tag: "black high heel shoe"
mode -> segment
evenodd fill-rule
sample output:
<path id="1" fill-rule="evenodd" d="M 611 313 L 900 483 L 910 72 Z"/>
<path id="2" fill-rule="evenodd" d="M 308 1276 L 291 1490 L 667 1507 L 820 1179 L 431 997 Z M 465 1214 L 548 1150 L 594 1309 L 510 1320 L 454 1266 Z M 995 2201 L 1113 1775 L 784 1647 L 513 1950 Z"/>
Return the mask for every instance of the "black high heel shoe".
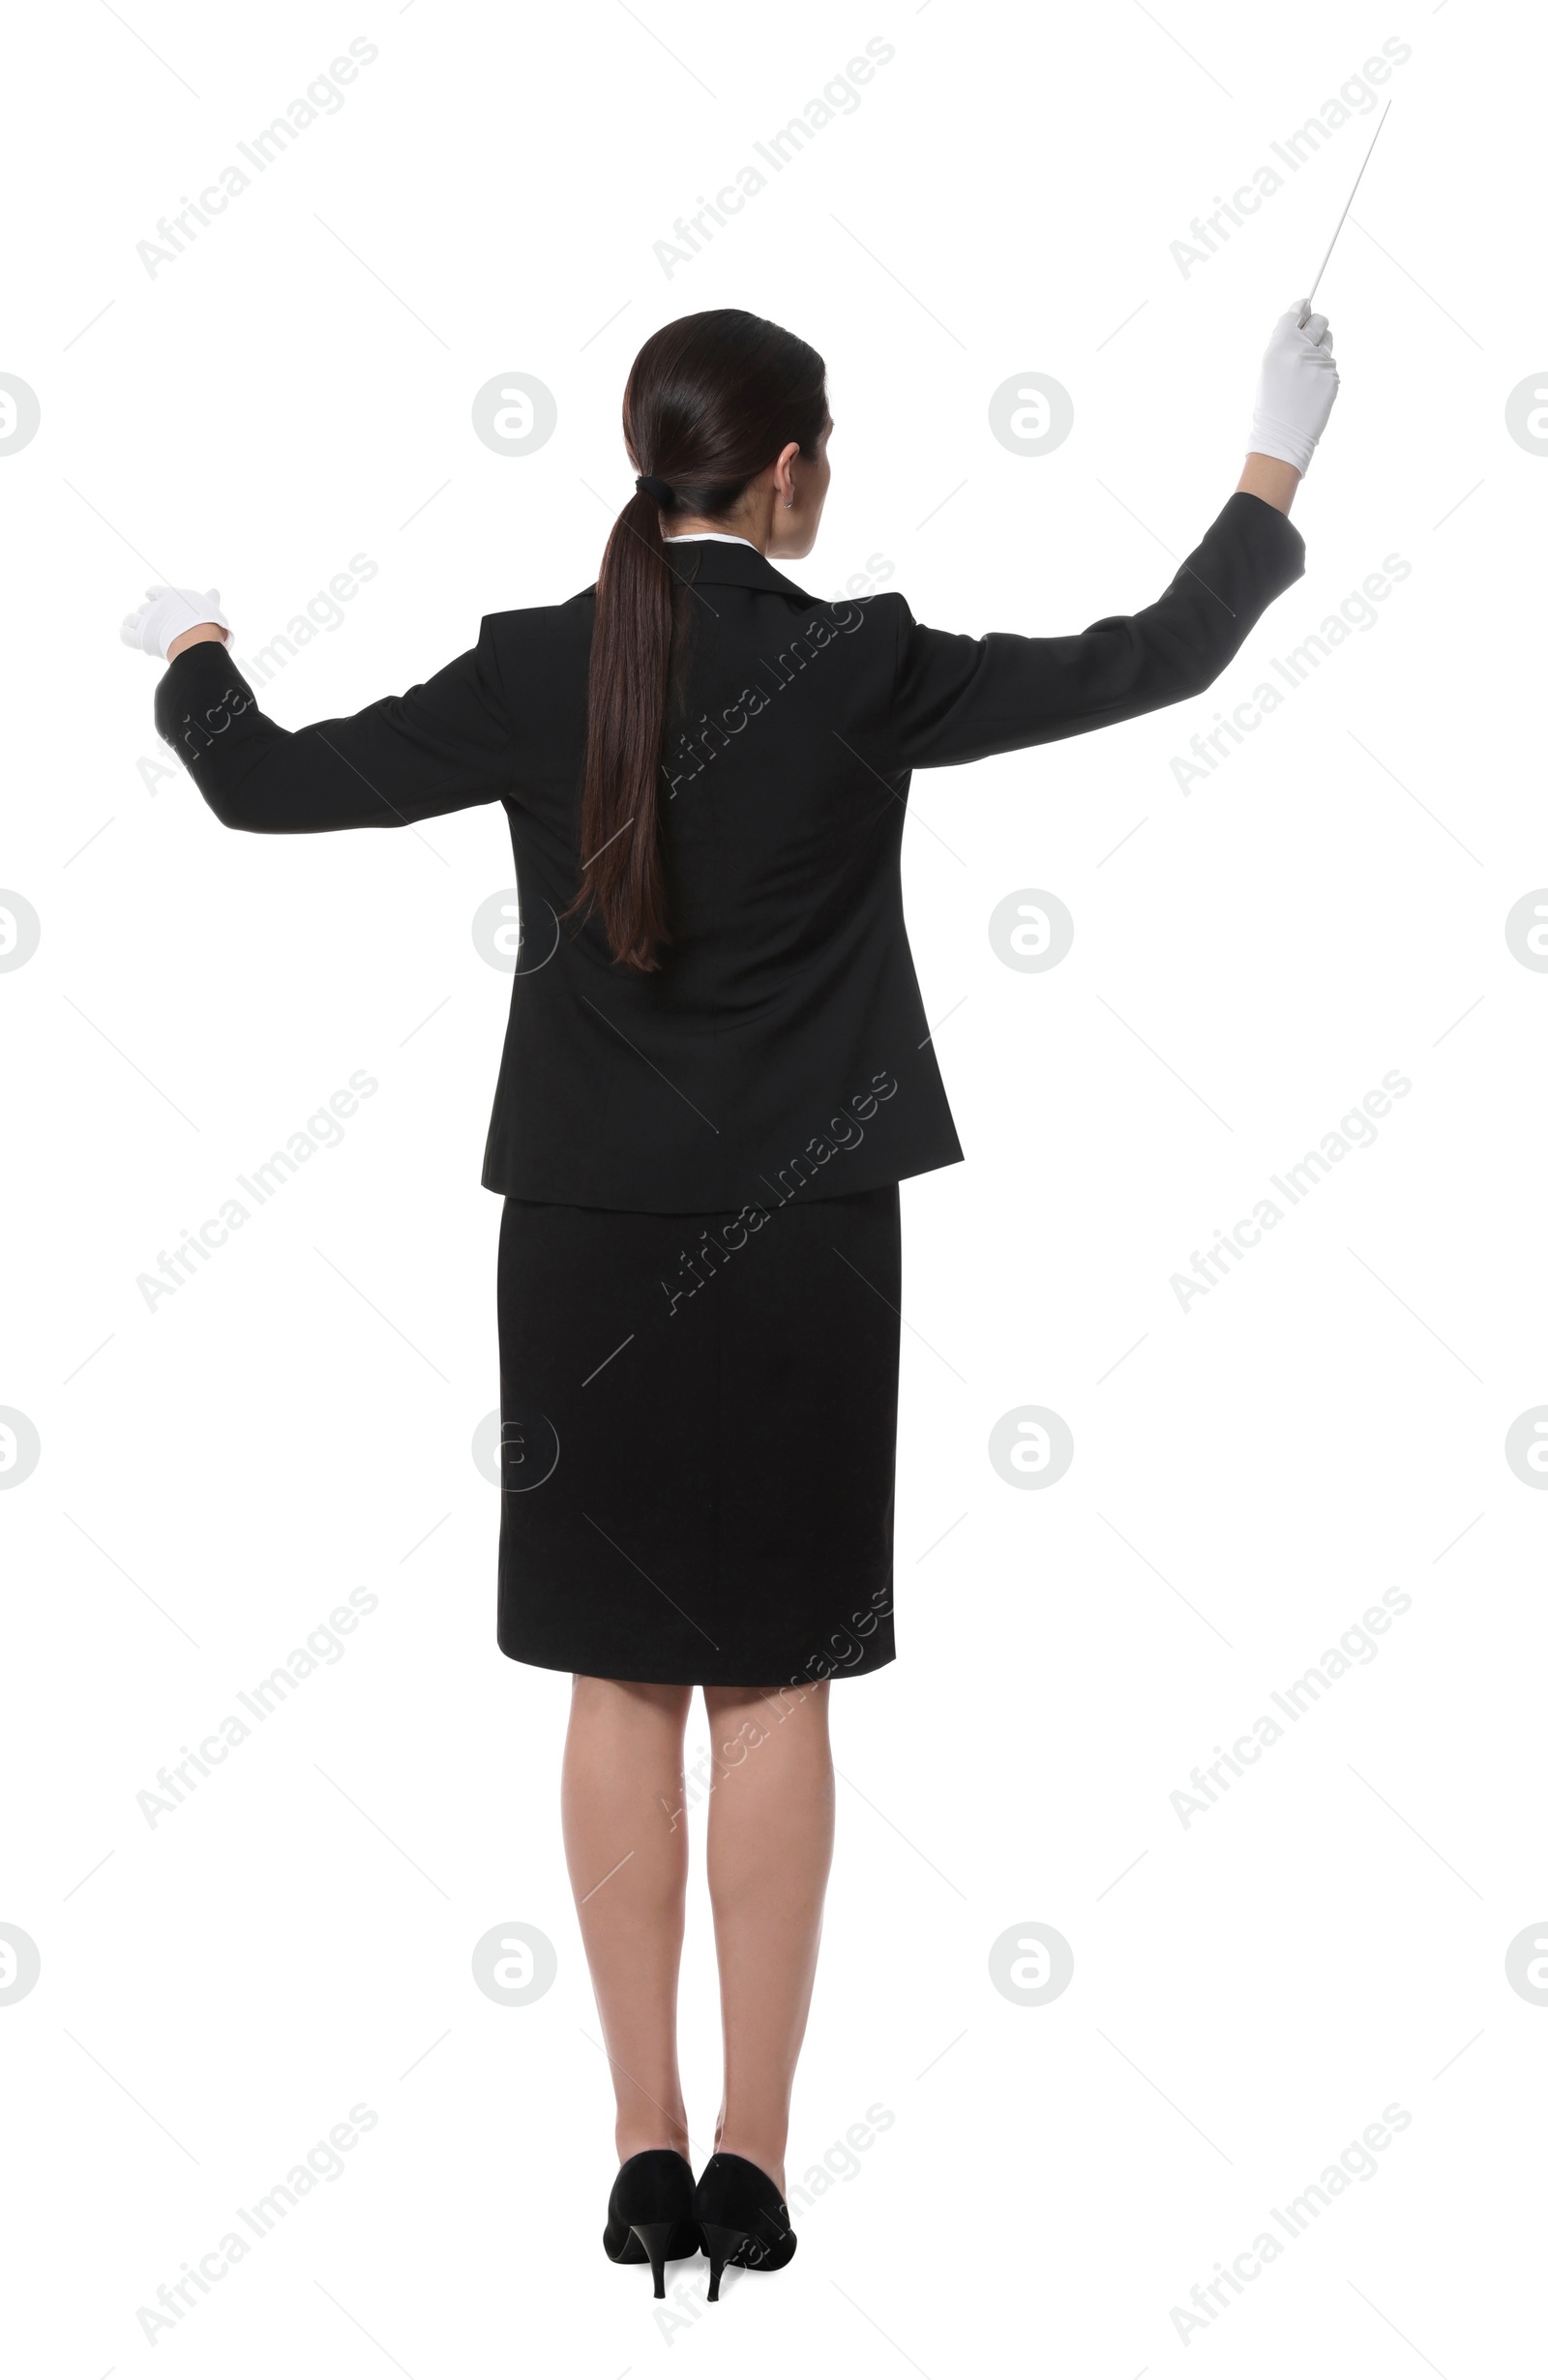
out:
<path id="1" fill-rule="evenodd" d="M 664 2263 L 698 2254 L 701 2240 L 694 2207 L 695 2187 L 692 2168 L 678 2152 L 659 2149 L 640 2153 L 622 2163 L 610 2192 L 603 2243 L 606 2253 L 615 2263 L 635 2264 L 648 2260 L 652 2271 L 654 2298 L 665 2298 Z"/>
<path id="2" fill-rule="evenodd" d="M 779 2270 L 792 2259 L 797 2245 L 785 2201 L 773 2180 L 760 2167 L 731 2153 L 715 2153 L 700 2178 L 695 2194 L 695 2211 L 703 2246 L 711 2265 L 708 2302 L 718 2302 L 721 2274 L 727 2265 L 765 2272 Z"/>

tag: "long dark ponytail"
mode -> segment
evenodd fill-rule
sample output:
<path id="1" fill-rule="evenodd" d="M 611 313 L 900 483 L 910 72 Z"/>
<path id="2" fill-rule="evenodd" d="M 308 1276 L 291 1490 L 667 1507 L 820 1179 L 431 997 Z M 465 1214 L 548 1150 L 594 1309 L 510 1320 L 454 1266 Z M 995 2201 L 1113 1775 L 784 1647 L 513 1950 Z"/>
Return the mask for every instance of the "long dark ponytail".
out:
<path id="1" fill-rule="evenodd" d="M 673 655 L 676 571 L 664 541 L 663 509 L 649 491 L 639 491 L 625 504 L 609 538 L 597 580 L 580 815 L 581 886 L 566 914 L 597 915 L 615 960 L 638 972 L 653 971 L 670 932 L 659 799 Z M 739 310 L 714 310 L 679 318 L 651 336 L 634 361 L 623 398 L 624 442 L 637 474 L 665 483 L 671 494 L 666 517 L 723 519 L 755 477 L 792 440 L 813 460 L 827 417 L 824 361 L 813 348 L 775 324 Z"/>

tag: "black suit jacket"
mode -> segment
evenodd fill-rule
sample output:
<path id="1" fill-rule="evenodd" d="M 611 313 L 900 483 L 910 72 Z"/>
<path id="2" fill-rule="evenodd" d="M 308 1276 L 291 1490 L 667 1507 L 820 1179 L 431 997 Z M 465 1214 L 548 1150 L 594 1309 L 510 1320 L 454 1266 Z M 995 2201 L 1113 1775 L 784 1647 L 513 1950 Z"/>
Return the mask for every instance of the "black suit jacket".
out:
<path id="1" fill-rule="evenodd" d="M 669 740 L 663 831 L 674 933 L 660 972 L 641 977 L 613 964 L 599 927 L 555 923 L 580 882 L 579 798 L 594 589 L 561 604 L 486 615 L 475 647 L 407 693 L 291 732 L 265 717 L 224 644 L 200 642 L 170 664 L 156 692 L 156 725 L 223 823 L 253 832 L 300 832 L 401 825 L 476 803 L 501 801 L 510 823 L 522 918 L 521 949 L 483 1172 L 486 1187 L 524 1199 L 656 1211 L 712 1210 L 871 1188 L 960 1160 L 962 1153 L 933 1051 L 905 930 L 898 865 L 911 769 L 956 764 L 1099 729 L 1196 695 L 1214 681 L 1268 603 L 1303 573 L 1303 540 L 1283 515 L 1255 496 L 1235 493 L 1154 605 L 1064 638 L 951 635 L 917 624 L 900 594 L 826 603 L 810 596 L 751 547 L 698 540 L 668 550 L 690 584 L 685 702 Z"/>

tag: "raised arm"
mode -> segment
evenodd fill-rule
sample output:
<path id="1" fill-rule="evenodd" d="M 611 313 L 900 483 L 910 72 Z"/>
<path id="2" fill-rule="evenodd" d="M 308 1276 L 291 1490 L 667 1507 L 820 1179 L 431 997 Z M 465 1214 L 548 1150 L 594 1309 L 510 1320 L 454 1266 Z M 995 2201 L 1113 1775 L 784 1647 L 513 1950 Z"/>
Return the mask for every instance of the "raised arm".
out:
<path id="1" fill-rule="evenodd" d="M 1208 686 L 1230 661 L 1267 604 L 1303 573 L 1303 541 L 1282 513 L 1255 494 L 1237 491 L 1155 603 L 1135 613 L 1099 619 L 1077 635 L 1047 639 L 994 632 L 977 640 L 918 625 L 902 600 L 894 719 L 906 768 L 952 765 L 1094 730 L 1195 696 Z"/>
<path id="2" fill-rule="evenodd" d="M 1264 359 L 1250 431 L 1250 448 L 1236 490 L 1156 602 L 1136 613 L 1099 619 L 1078 635 L 1041 639 L 997 632 L 976 640 L 919 626 L 900 597 L 894 720 L 905 768 L 951 765 L 1093 730 L 1195 696 L 1209 686 L 1234 656 L 1267 605 L 1303 574 L 1304 542 L 1288 521 L 1290 504 L 1326 422 L 1338 385 L 1325 316 L 1312 314 L 1302 327 L 1297 305 L 1280 317 Z"/>

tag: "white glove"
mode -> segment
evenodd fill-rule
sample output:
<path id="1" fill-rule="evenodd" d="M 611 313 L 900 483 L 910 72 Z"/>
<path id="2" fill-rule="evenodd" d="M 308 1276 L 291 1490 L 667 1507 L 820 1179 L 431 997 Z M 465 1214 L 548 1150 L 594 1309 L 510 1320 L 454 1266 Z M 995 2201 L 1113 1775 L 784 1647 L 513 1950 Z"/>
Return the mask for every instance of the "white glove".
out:
<path id="1" fill-rule="evenodd" d="M 121 640 L 130 646 L 164 660 L 170 643 L 189 630 L 203 623 L 214 623 L 228 631 L 229 623 L 219 605 L 219 590 L 212 588 L 202 595 L 197 590 L 161 585 L 147 588 L 147 602 L 122 621 Z"/>
<path id="2" fill-rule="evenodd" d="M 1308 303 L 1300 300 L 1279 318 L 1262 363 L 1247 450 L 1287 461 L 1304 474 L 1329 416 L 1339 385 L 1326 316 L 1311 312 L 1299 327 Z"/>

